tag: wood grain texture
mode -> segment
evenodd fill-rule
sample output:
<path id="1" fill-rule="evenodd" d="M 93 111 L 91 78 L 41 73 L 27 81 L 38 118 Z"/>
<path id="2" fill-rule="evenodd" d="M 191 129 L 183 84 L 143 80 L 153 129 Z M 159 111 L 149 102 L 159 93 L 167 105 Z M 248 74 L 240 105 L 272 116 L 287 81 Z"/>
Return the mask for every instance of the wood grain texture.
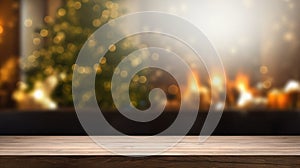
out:
<path id="1" fill-rule="evenodd" d="M 187 136 L 180 142 L 177 145 L 162 153 L 160 155 L 176 156 L 181 155 L 219 155 L 223 156 L 230 155 L 234 155 L 238 156 L 245 155 L 264 155 L 275 156 L 277 155 L 296 156 L 300 155 L 300 136 L 213 136 L 208 138 L 206 142 L 200 143 L 197 136 Z M 116 155 L 100 147 L 96 144 L 87 136 L 0 136 L 0 156 L 34 156 L 32 155 L 49 156 L 69 155 L 78 156 L 110 156 Z M 128 138 L 113 136 L 101 136 L 102 142 L 112 142 L 112 148 L 130 152 L 134 151 L 141 152 L 150 152 L 156 149 L 158 145 L 157 142 L 143 144 L 145 147 L 141 149 L 136 149 L 134 144 L 132 144 Z M 170 142 L 173 137 L 167 136 L 162 137 L 157 137 L 156 140 L 162 144 Z M 140 136 L 134 138 L 145 138 Z"/>
<path id="2" fill-rule="evenodd" d="M 199 143 L 198 137 L 192 136 L 186 137 L 174 147 L 156 156 L 146 157 L 132 157 L 118 156 L 96 145 L 89 137 L 83 136 L 0 136 L 0 168 L 12 168 L 16 167 L 29 168 L 38 168 L 49 167 L 53 168 L 64 167 L 83 167 L 87 168 L 106 167 L 142 167 L 146 168 L 155 167 L 247 167 L 300 167 L 300 136 L 213 136 L 203 143 Z M 103 141 L 113 142 L 116 148 L 122 148 L 123 151 L 148 152 L 154 150 L 157 144 L 153 143 L 145 144 L 145 148 L 135 151 L 134 145 L 128 140 L 121 137 L 109 136 L 103 136 Z M 165 143 L 170 142 L 171 138 L 169 135 L 165 137 L 157 137 L 160 143 Z"/>

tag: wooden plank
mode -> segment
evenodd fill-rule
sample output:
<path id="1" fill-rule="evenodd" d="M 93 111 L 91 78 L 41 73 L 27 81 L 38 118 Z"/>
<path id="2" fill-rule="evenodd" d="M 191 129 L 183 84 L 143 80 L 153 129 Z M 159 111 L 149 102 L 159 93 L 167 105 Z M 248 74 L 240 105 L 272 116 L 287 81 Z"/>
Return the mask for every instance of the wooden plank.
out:
<path id="1" fill-rule="evenodd" d="M 257 168 L 264 167 L 300 167 L 300 136 L 212 136 L 204 143 L 199 143 L 198 137 L 192 136 L 184 137 L 184 139 L 174 147 L 158 155 L 149 157 L 132 157 L 118 156 L 100 147 L 96 144 L 87 136 L 0 136 L 0 168 L 58 168 L 62 167 L 66 168 L 71 167 L 105 168 L 120 167 L 124 168 L 139 167 L 147 168 L 154 167 L 166 167 L 173 168 L 178 167 L 182 168 L 199 167 L 253 167 Z M 138 149 L 127 139 L 121 137 L 111 136 L 101 136 L 102 140 L 108 142 L 113 142 L 113 149 L 122 149 L 123 153 L 133 151 L 137 153 L 150 152 L 157 149 L 157 143 L 150 143 L 144 144 L 144 148 Z M 161 145 L 172 141 L 172 136 L 157 137 Z M 134 137 L 137 138 L 146 138 L 144 137 Z"/>
<path id="2" fill-rule="evenodd" d="M 160 154 L 163 156 L 184 156 L 188 155 L 195 156 L 262 156 L 268 155 L 269 156 L 300 156 L 300 136 L 215 136 L 209 137 L 207 141 L 203 143 L 199 143 L 197 136 L 190 136 L 186 137 L 174 147 Z M 0 136 L 0 156 L 79 156 L 111 156 L 116 155 L 111 152 L 98 146 L 88 136 Z M 113 143 L 113 149 L 122 149 L 122 151 L 129 154 L 133 152 L 139 153 L 144 152 L 152 152 L 158 149 L 158 143 L 145 143 L 142 149 L 135 148 L 135 144 L 133 144 L 127 139 L 121 137 L 111 136 L 103 136 L 100 138 L 104 141 Z M 172 137 L 168 136 L 158 137 L 157 138 L 161 145 L 171 142 Z M 134 137 L 137 138 L 146 138 L 144 137 Z"/>

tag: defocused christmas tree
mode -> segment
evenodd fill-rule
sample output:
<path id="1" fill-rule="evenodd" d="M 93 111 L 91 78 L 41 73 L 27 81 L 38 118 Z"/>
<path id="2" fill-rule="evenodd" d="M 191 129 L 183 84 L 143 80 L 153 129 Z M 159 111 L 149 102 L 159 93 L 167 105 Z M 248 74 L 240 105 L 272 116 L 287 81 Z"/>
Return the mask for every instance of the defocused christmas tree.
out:
<path id="1" fill-rule="evenodd" d="M 63 3 L 62 7 L 58 9 L 55 19 L 49 16 L 44 17 L 45 26 L 36 32 L 39 37 L 34 39 L 34 43 L 41 43 L 42 47 L 33 52 L 23 63 L 23 67 L 26 74 L 26 82 L 28 86 L 27 90 L 31 90 L 35 89 L 37 82 L 42 83 L 51 77 L 53 77 L 57 80 L 50 80 L 57 85 L 51 94 L 51 98 L 61 107 L 65 107 L 72 106 L 72 78 L 73 70 L 78 70 L 87 73 L 92 70 L 97 71 L 96 84 L 96 94 L 100 107 L 107 109 L 114 108 L 112 101 L 110 87 L 111 78 L 115 68 L 122 58 L 130 53 L 134 50 L 133 44 L 129 43 L 126 39 L 110 47 L 108 53 L 106 53 L 105 58 L 99 61 L 100 66 L 92 68 L 76 67 L 75 62 L 78 54 L 81 48 L 86 41 L 95 30 L 112 19 L 119 17 L 125 10 L 120 9 L 117 1 L 97 0 L 68 0 Z M 142 94 L 148 91 L 147 87 L 141 90 L 137 85 L 141 84 L 137 82 L 132 82 L 131 89 L 136 89 L 138 94 L 131 94 L 131 98 L 136 106 L 145 107 L 145 101 L 137 102 L 142 99 L 148 94 Z M 139 74 L 144 78 L 145 71 Z M 48 82 L 44 82 L 46 84 L 53 85 Z M 47 89 L 47 86 L 42 87 Z"/>

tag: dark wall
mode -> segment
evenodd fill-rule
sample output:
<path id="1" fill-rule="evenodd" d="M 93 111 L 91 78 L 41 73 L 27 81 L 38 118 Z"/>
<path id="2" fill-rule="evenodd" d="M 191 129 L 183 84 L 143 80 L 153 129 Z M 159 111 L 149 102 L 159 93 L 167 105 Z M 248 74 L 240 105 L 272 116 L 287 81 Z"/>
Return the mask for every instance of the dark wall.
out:
<path id="1" fill-rule="evenodd" d="M 213 135 L 300 135 L 300 113 L 295 111 L 242 111 L 225 111 Z M 86 135 L 86 134 L 79 121 L 76 114 L 73 110 L 62 110 L 60 111 L 28 111 L 24 112 L 16 111 L 0 111 L 0 135 Z M 132 122 L 116 112 L 104 112 L 105 117 L 115 128 L 123 133 L 133 135 L 156 135 L 170 126 L 175 118 L 177 117 L 176 112 L 167 112 L 162 116 L 149 123 L 144 124 Z M 190 130 L 189 135 L 199 135 L 199 133 L 205 120 L 207 113 L 203 112 L 200 112 L 192 129 Z M 99 135 L 113 135 L 104 128 L 100 128 L 99 131 Z M 189 112 L 186 113 L 187 122 L 190 117 Z M 175 131 L 172 135 L 179 135 Z"/>

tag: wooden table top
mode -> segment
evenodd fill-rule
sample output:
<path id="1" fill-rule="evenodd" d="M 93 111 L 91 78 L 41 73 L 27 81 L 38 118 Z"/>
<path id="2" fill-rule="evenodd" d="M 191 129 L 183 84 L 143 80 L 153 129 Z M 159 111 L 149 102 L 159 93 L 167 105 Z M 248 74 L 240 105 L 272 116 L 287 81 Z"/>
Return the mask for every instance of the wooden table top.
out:
<path id="1" fill-rule="evenodd" d="M 206 142 L 202 143 L 198 143 L 198 137 L 194 136 L 187 136 L 179 143 L 174 147 L 160 154 L 160 155 L 173 156 L 191 155 L 198 156 L 204 155 L 205 156 L 267 156 L 276 156 L 280 155 L 287 156 L 300 156 L 300 136 L 213 136 L 208 138 Z M 96 144 L 87 136 L 0 136 L 0 156 L 68 156 L 72 155 L 77 156 L 112 156 L 114 154 L 100 147 Z M 112 141 L 116 144 L 116 148 L 122 147 L 125 151 L 134 149 L 134 145 L 122 140 L 124 138 L 109 136 L 102 136 L 103 140 Z M 142 150 L 149 151 L 155 149 L 155 144 L 145 144 L 145 148 Z M 167 136 L 165 137 L 158 137 L 161 143 L 167 143 L 171 138 Z"/>

